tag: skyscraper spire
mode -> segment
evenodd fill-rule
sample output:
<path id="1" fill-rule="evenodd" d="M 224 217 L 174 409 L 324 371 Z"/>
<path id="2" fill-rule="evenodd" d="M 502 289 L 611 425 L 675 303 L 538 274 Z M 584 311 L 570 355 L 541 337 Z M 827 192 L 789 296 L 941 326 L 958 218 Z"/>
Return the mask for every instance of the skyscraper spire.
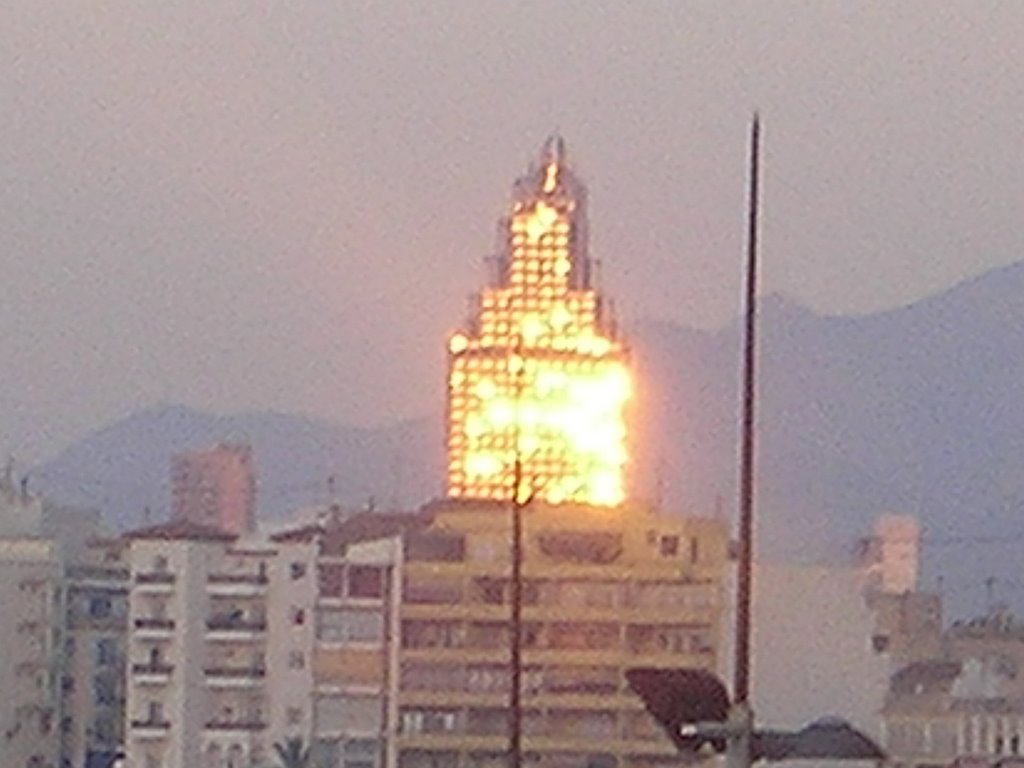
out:
<path id="1" fill-rule="evenodd" d="M 565 146 L 562 137 L 553 133 L 546 141 L 542 149 L 541 158 L 541 165 L 544 172 L 544 180 L 542 186 L 542 191 L 547 194 L 554 192 L 559 182 L 558 176 L 565 157 Z"/>

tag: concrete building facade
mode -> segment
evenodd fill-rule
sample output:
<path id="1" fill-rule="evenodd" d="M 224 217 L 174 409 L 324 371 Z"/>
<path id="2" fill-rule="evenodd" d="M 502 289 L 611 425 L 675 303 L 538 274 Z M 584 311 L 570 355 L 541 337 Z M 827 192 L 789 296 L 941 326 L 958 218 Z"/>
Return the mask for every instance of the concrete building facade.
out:
<path id="1" fill-rule="evenodd" d="M 727 546 L 725 527 L 716 521 L 663 517 L 637 504 L 608 508 L 568 506 L 550 507 L 538 504 L 524 509 L 523 675 L 524 749 L 529 764 L 537 767 L 672 766 L 679 760 L 674 748 L 626 685 L 625 670 L 634 667 L 716 666 L 722 603 L 721 589 Z M 450 501 L 433 508 L 429 526 L 406 536 L 404 544 L 401 613 L 401 649 L 398 686 L 398 766 L 402 768 L 497 768 L 507 763 L 510 673 L 509 594 L 511 516 L 508 505 Z"/>

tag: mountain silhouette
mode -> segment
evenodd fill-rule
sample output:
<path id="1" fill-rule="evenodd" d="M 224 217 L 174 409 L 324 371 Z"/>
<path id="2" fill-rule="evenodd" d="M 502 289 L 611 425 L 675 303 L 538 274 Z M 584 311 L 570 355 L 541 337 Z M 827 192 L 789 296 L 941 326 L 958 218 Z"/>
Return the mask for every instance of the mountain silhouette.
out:
<path id="1" fill-rule="evenodd" d="M 764 558 L 819 561 L 850 557 L 857 539 L 869 533 L 880 512 L 917 514 L 925 529 L 925 586 L 934 586 L 940 574 L 952 614 L 985 610 L 985 578 L 995 578 L 995 598 L 1024 605 L 1024 582 L 1017 574 L 1017 552 L 1024 534 L 1024 262 L 990 272 L 906 307 L 862 316 L 822 316 L 778 295 L 765 296 L 761 301 L 757 463 L 757 553 Z M 340 503 L 406 509 L 435 497 L 441 488 L 443 460 L 442 402 L 434 415 L 380 429 L 354 429 L 307 416 L 258 412 L 218 416 L 174 405 L 148 409 L 86 437 L 32 473 L 33 485 L 60 500 L 99 507 L 113 524 L 123 527 L 162 518 L 169 506 L 169 461 L 175 452 L 237 438 L 252 444 L 259 472 L 259 515 L 267 520 L 328 499 L 329 477 Z M 739 323 L 711 332 L 662 322 L 641 320 L 628 330 L 637 376 L 631 470 L 634 492 L 680 514 L 732 514 L 735 506 L 739 387 Z"/>

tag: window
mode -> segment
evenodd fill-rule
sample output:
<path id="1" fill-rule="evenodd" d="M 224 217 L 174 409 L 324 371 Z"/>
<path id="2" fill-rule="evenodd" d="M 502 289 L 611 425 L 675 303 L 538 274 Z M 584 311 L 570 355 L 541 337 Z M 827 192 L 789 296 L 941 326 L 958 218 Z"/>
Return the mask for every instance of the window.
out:
<path id="1" fill-rule="evenodd" d="M 463 644 L 463 634 L 462 627 L 456 622 L 440 622 L 414 621 L 401 622 L 401 644 L 403 648 L 461 648 Z"/>
<path id="2" fill-rule="evenodd" d="M 90 618 L 100 619 L 110 617 L 112 610 L 112 604 L 109 596 L 103 595 L 90 597 L 88 611 Z"/>
<path id="3" fill-rule="evenodd" d="M 468 647 L 476 649 L 503 649 L 509 646 L 509 629 L 506 622 L 475 622 L 468 625 L 466 638 Z"/>
<path id="4" fill-rule="evenodd" d="M 452 665 L 406 662 L 401 669 L 401 685 L 403 689 L 410 690 L 443 691 L 462 691 L 465 678 L 463 667 L 459 665 Z M 473 687 L 473 671 L 469 670 L 470 690 L 482 690 L 479 686 Z M 507 668 L 494 668 L 499 672 L 503 672 L 506 680 L 508 676 Z"/>
<path id="5" fill-rule="evenodd" d="M 349 740 L 344 747 L 344 768 L 373 768 L 377 763 L 377 757 L 381 751 L 377 741 L 366 739 Z"/>
<path id="6" fill-rule="evenodd" d="M 94 699 L 97 704 L 106 706 L 116 704 L 117 702 L 117 678 L 108 673 L 96 676 L 93 681 L 93 687 Z"/>
<path id="7" fill-rule="evenodd" d="M 500 605 L 504 603 L 505 595 L 505 580 L 492 577 L 480 577 L 475 580 L 477 593 L 479 601 L 486 604 L 496 605 Z"/>
<path id="8" fill-rule="evenodd" d="M 508 727 L 508 712 L 504 709 L 470 709 L 467 713 L 467 719 L 466 730 L 468 734 L 499 736 L 504 735 Z"/>
<path id="9" fill-rule="evenodd" d="M 572 650 L 606 650 L 618 647 L 619 641 L 619 633 L 618 628 L 615 624 L 592 623 L 556 623 L 551 625 L 549 629 L 549 647 L 553 649 Z"/>
<path id="10" fill-rule="evenodd" d="M 406 648 L 458 648 L 463 646 L 463 633 L 462 628 L 457 622 L 445 621 L 407 620 L 402 622 L 402 646 Z"/>
<path id="11" fill-rule="evenodd" d="M 692 564 L 697 564 L 700 558 L 700 543 L 698 537 L 693 537 L 690 541 L 690 560 Z"/>
<path id="12" fill-rule="evenodd" d="M 303 651 L 290 651 L 288 659 L 288 665 L 290 669 L 299 670 L 303 669 L 305 666 L 305 657 Z"/>
<path id="13" fill-rule="evenodd" d="M 292 580 L 297 580 L 303 578 L 306 574 L 307 571 L 306 564 L 301 562 L 292 562 L 290 565 L 290 575 Z"/>
<path id="14" fill-rule="evenodd" d="M 509 690 L 510 678 L 507 667 L 500 665 L 487 665 L 485 666 L 472 666 L 467 669 L 466 690 L 475 693 L 503 693 Z"/>
<path id="15" fill-rule="evenodd" d="M 327 598 L 341 598 L 343 591 L 345 573 L 345 565 L 336 563 L 319 565 L 319 591 L 321 596 Z"/>
<path id="16" fill-rule="evenodd" d="M 421 577 L 416 579 L 406 578 L 404 588 L 404 598 L 408 603 L 419 604 L 456 604 L 461 601 L 462 594 L 460 581 L 452 579 L 446 579 L 439 577 Z"/>
<path id="17" fill-rule="evenodd" d="M 329 611 L 324 610 L 318 613 L 317 639 L 330 642 L 379 643 L 384 637 L 384 621 L 381 613 L 373 610 L 351 610 Z"/>
<path id="18" fill-rule="evenodd" d="M 677 555 L 679 551 L 679 537 L 674 535 L 670 536 L 666 535 L 661 537 L 660 544 L 660 553 L 662 557 L 673 557 Z"/>
<path id="19" fill-rule="evenodd" d="M 291 611 L 291 621 L 294 626 L 301 626 L 305 624 L 305 613 L 304 609 L 292 606 Z"/>
<path id="20" fill-rule="evenodd" d="M 621 554 L 623 546 L 621 535 L 609 533 L 578 531 L 561 531 L 541 534 L 538 538 L 539 549 L 550 559 L 561 562 L 607 564 L 615 561 Z"/>
<path id="21" fill-rule="evenodd" d="M 114 665 L 117 663 L 119 655 L 118 650 L 118 643 L 116 638 L 104 637 L 97 640 L 95 648 L 95 653 L 96 665 L 101 667 Z"/>
<path id="22" fill-rule="evenodd" d="M 543 687 L 545 692 L 557 694 L 614 694 L 619 688 L 619 674 L 617 669 L 613 667 L 594 667 L 554 666 L 545 669 L 543 679 Z"/>
<path id="23" fill-rule="evenodd" d="M 372 599 L 381 599 L 384 594 L 384 568 L 377 566 L 350 566 L 348 572 L 348 596 L 353 598 Z"/>
<path id="24" fill-rule="evenodd" d="M 455 731 L 457 719 L 457 711 L 445 709 L 421 709 L 415 708 L 402 710 L 400 717 L 401 731 L 408 734 L 431 733 L 449 733 Z"/>

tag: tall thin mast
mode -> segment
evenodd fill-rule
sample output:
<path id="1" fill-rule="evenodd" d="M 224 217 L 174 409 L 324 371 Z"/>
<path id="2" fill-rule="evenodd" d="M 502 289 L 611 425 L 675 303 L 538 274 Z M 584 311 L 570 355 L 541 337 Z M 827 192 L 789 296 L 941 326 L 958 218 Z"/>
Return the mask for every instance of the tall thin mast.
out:
<path id="1" fill-rule="evenodd" d="M 750 660 L 752 559 L 755 439 L 755 376 L 756 352 L 757 252 L 759 175 L 759 116 L 754 113 L 751 130 L 749 199 L 748 203 L 747 262 L 745 294 L 745 331 L 743 345 L 742 417 L 739 511 L 739 555 L 736 596 L 736 625 L 733 699 L 739 704 L 747 704 L 750 694 Z"/>

